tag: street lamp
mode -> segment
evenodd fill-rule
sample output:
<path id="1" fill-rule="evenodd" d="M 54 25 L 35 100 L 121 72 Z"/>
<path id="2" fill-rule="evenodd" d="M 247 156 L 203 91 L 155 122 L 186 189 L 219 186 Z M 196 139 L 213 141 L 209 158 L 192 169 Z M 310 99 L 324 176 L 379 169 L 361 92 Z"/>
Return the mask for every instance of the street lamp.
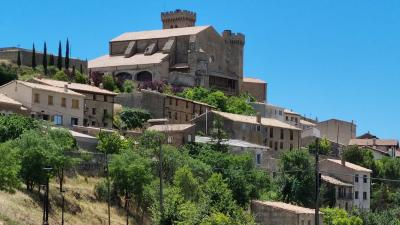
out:
<path id="1" fill-rule="evenodd" d="M 43 215 L 43 225 L 49 225 L 48 221 L 49 207 L 49 179 L 50 175 L 49 174 L 53 169 L 52 167 L 48 166 L 42 169 L 46 172 L 46 186 L 44 202 Z"/>

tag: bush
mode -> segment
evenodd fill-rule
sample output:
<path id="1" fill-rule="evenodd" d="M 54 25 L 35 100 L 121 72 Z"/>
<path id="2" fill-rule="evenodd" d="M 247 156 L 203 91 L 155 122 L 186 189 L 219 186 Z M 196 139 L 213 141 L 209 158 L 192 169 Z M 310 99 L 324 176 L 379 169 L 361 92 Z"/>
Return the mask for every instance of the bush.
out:
<path id="1" fill-rule="evenodd" d="M 13 69 L 11 65 L 1 64 L 0 67 L 0 85 L 6 84 L 7 83 L 18 78 L 17 73 L 18 72 L 14 69 Z"/>
<path id="2" fill-rule="evenodd" d="M 103 88 L 110 91 L 114 91 L 117 87 L 113 77 L 111 74 L 107 74 L 102 77 Z"/>
<path id="3" fill-rule="evenodd" d="M 86 84 L 88 81 L 88 77 L 86 75 L 82 74 L 79 71 L 75 71 L 75 82 L 77 83 Z"/>
<path id="4" fill-rule="evenodd" d="M 139 128 L 143 127 L 143 125 L 146 121 L 150 119 L 150 113 L 145 110 L 137 108 L 124 108 L 120 114 L 120 117 L 126 128 L 130 129 Z"/>
<path id="5" fill-rule="evenodd" d="M 131 93 L 133 91 L 134 87 L 134 82 L 131 80 L 125 80 L 123 84 L 123 92 L 127 93 Z"/>
<path id="6" fill-rule="evenodd" d="M 67 75 L 66 75 L 64 71 L 58 71 L 54 76 L 53 78 L 56 80 L 63 81 L 67 81 L 69 80 Z"/>

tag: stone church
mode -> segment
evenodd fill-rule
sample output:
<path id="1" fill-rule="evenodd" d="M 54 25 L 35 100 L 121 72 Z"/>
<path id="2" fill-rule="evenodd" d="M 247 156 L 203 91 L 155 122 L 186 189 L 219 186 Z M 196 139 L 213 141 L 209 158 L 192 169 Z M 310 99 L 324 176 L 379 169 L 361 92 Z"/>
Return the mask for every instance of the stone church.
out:
<path id="1" fill-rule="evenodd" d="M 196 26 L 196 13 L 185 10 L 177 10 L 172 12 L 164 12 L 160 14 L 164 29 L 124 33 L 109 42 L 109 54 L 89 61 L 88 66 L 91 72 L 106 73 L 112 73 L 118 80 L 131 79 L 139 82 L 156 80 L 164 81 L 177 86 L 199 86 L 218 89 L 230 95 L 236 95 L 242 92 L 244 86 L 249 92 L 263 88 L 259 101 L 265 101 L 266 82 L 243 84 L 243 50 L 245 42 L 245 36 L 240 33 L 234 33 L 229 30 L 224 30 L 221 35 L 211 26 Z"/>

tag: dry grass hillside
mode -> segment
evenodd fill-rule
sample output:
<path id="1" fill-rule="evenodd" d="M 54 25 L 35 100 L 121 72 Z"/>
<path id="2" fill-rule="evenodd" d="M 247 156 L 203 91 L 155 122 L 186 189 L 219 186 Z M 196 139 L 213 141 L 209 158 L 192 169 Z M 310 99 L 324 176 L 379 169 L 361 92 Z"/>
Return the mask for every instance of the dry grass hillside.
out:
<path id="1" fill-rule="evenodd" d="M 66 179 L 65 188 L 66 192 L 65 196 L 66 202 L 65 224 L 78 225 L 95 225 L 108 224 L 107 219 L 107 204 L 96 200 L 93 191 L 98 178 L 85 178 L 81 176 Z M 42 201 L 38 196 L 37 190 L 33 193 L 29 193 L 24 190 L 20 190 L 13 194 L 0 192 L 0 225 L 37 225 L 42 223 Z M 61 224 L 61 198 L 59 194 L 58 184 L 54 181 L 50 184 L 51 211 L 49 217 L 49 223 L 53 225 L 56 224 Z M 126 219 L 124 211 L 121 208 L 111 207 L 111 219 L 113 225 L 126 224 Z M 131 220 L 129 224 L 134 224 Z"/>

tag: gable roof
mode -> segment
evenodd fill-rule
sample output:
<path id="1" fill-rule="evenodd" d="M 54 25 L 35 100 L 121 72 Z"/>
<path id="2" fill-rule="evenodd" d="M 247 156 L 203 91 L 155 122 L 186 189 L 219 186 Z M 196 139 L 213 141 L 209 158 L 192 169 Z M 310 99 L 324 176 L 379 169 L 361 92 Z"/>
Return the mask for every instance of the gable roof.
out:
<path id="1" fill-rule="evenodd" d="M 353 187 L 353 185 L 348 183 L 343 182 L 333 177 L 326 175 L 321 175 L 321 179 L 326 182 L 330 184 L 337 185 L 335 186 L 340 186 Z"/>
<path id="2" fill-rule="evenodd" d="M 349 141 L 349 145 L 366 146 L 399 146 L 399 142 L 397 140 L 389 139 L 352 139 Z"/>
<path id="3" fill-rule="evenodd" d="M 87 92 L 103 94 L 110 95 L 117 95 L 117 93 L 109 91 L 105 89 L 102 89 L 98 87 L 86 84 L 74 83 L 63 81 L 54 80 L 48 79 L 43 79 L 34 78 L 33 80 L 39 83 L 51 86 L 62 88 L 66 85 L 69 87 L 67 88 L 78 92 L 82 91 L 83 92 Z"/>
<path id="4" fill-rule="evenodd" d="M 154 125 L 148 128 L 148 130 L 163 132 L 170 132 L 179 131 L 183 131 L 194 126 L 194 124 L 167 124 L 163 125 Z"/>
<path id="5" fill-rule="evenodd" d="M 33 89 L 43 90 L 46 91 L 59 93 L 76 96 L 83 97 L 85 96 L 81 94 L 73 91 L 71 90 L 67 90 L 67 93 L 64 88 L 61 88 L 47 85 L 35 83 L 28 82 L 19 80 L 15 80 L 1 86 L 1 87 L 9 85 L 13 83 L 20 84 Z"/>
<path id="6" fill-rule="evenodd" d="M 302 130 L 300 129 L 287 123 L 271 118 L 266 118 L 262 117 L 261 119 L 261 123 L 258 123 L 256 117 L 254 116 L 250 116 L 235 114 L 217 111 L 212 110 L 212 112 L 227 119 L 229 119 L 233 121 L 241 122 L 245 123 L 258 124 L 266 126 L 269 126 L 283 128 L 295 130 Z"/>
<path id="7" fill-rule="evenodd" d="M 124 33 L 117 37 L 111 40 L 111 42 L 124 41 L 135 40 L 156 39 L 161 38 L 165 38 L 177 36 L 181 36 L 192 35 L 197 34 L 211 26 L 207 25 L 209 26 L 202 26 L 186 27 L 170 29 L 152 30 L 147 31 L 129 32 Z"/>
<path id="8" fill-rule="evenodd" d="M 247 77 L 244 77 L 243 80 L 243 82 L 254 83 L 259 83 L 266 84 L 266 82 L 260 79 Z"/>
<path id="9" fill-rule="evenodd" d="M 164 59 L 169 55 L 161 52 L 157 52 L 151 55 L 144 55 L 143 53 L 139 53 L 127 58 L 124 56 L 119 56 L 121 55 L 115 56 L 105 55 L 89 61 L 88 64 L 88 68 L 98 68 L 109 67 L 128 66 L 143 65 L 154 64 L 158 64 L 164 61 Z"/>
<path id="10" fill-rule="evenodd" d="M 22 103 L 19 102 L 11 98 L 4 94 L 0 93 L 0 103 L 10 104 L 11 105 L 22 106 Z"/>
<path id="11" fill-rule="evenodd" d="M 326 161 L 331 162 L 332 162 L 332 163 L 347 167 L 347 168 L 357 171 L 362 172 L 366 172 L 370 173 L 373 171 L 371 170 L 366 168 L 352 163 L 346 161 L 344 166 L 341 161 L 342 160 L 333 159 L 329 159 L 331 158 L 327 159 L 320 162 Z"/>
<path id="12" fill-rule="evenodd" d="M 251 202 L 258 204 L 275 208 L 282 210 L 289 211 L 298 214 L 314 214 L 315 216 L 315 210 L 313 209 L 303 207 L 295 205 L 289 204 L 282 202 L 263 201 L 254 200 Z M 322 214 L 321 212 L 318 213 Z"/>

